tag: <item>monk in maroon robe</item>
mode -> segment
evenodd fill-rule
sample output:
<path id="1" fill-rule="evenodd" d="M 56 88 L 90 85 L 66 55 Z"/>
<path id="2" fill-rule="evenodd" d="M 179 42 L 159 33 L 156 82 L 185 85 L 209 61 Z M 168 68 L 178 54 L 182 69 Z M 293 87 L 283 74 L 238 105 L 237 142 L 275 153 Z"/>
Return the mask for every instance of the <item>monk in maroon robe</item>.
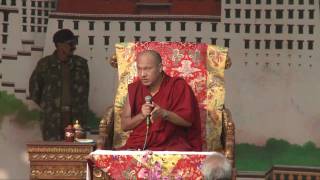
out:
<path id="1" fill-rule="evenodd" d="M 147 50 L 140 53 L 137 58 L 137 66 L 139 81 L 128 85 L 128 96 L 122 113 L 121 124 L 123 130 L 126 131 L 132 130 L 126 144 L 119 149 L 127 149 L 142 150 L 146 149 L 164 151 L 164 150 L 173 151 L 201 151 L 202 147 L 201 128 L 200 115 L 197 101 L 190 86 L 186 83 L 184 79 L 176 77 L 170 77 L 163 72 L 161 56 L 155 51 L 151 50 Z M 152 103 L 145 102 L 146 96 L 152 96 Z M 151 122 L 148 126 L 147 119 L 151 119 Z"/>

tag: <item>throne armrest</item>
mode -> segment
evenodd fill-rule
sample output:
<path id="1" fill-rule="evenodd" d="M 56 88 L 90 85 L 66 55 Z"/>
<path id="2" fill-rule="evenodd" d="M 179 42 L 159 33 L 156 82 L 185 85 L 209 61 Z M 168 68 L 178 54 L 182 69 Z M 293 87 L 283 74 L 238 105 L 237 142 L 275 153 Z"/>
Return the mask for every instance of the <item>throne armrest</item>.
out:
<path id="1" fill-rule="evenodd" d="M 105 114 L 100 122 L 99 127 L 99 135 L 97 145 L 97 149 L 112 149 L 113 140 L 114 122 L 114 110 L 113 106 L 109 106 L 111 107 L 108 107 Z"/>
<path id="2" fill-rule="evenodd" d="M 235 167 L 235 125 L 233 120 L 232 119 L 230 110 L 224 107 L 223 112 L 222 133 L 221 136 L 221 142 L 224 149 L 224 153 L 227 158 L 231 161 L 233 167 Z"/>
<path id="3" fill-rule="evenodd" d="M 109 60 L 109 64 L 114 68 L 117 68 L 118 66 L 117 58 L 115 53 L 114 53 Z"/>

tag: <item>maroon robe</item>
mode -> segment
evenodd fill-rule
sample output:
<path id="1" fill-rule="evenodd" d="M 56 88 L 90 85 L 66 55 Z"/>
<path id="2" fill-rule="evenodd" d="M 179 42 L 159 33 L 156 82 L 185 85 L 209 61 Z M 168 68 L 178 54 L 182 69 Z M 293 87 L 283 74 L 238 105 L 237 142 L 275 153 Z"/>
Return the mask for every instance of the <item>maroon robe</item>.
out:
<path id="1" fill-rule="evenodd" d="M 152 101 L 161 107 L 176 114 L 188 122 L 192 123 L 191 127 L 185 127 L 176 125 L 167 120 L 164 120 L 160 117 L 150 124 L 149 132 L 147 142 L 147 148 L 145 149 L 164 151 L 164 150 L 175 151 L 201 151 L 202 147 L 201 128 L 200 116 L 198 104 L 191 88 L 184 79 L 176 77 L 169 77 L 165 73 L 159 91 L 152 97 Z M 141 112 L 141 108 L 145 101 L 145 96 L 152 96 L 147 88 L 147 87 L 142 84 L 140 80 L 136 82 L 128 85 L 129 100 L 131 111 L 131 117 L 135 116 Z M 146 125 L 146 121 L 143 121 L 131 132 L 126 144 L 119 149 L 143 149 L 143 148 L 147 126 Z"/>

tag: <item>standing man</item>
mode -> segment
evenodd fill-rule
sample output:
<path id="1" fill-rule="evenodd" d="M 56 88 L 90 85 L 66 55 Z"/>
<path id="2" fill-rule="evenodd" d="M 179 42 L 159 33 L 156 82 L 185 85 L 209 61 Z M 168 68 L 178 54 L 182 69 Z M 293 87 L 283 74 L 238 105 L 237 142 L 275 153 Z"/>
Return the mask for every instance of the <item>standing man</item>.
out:
<path id="1" fill-rule="evenodd" d="M 177 77 L 170 77 L 163 72 L 162 61 L 161 57 L 158 52 L 151 50 L 147 50 L 140 53 L 137 58 L 137 68 L 139 80 L 134 83 L 128 85 L 128 96 L 123 111 L 121 119 L 121 126 L 124 131 L 132 130 L 126 144 L 119 149 L 139 149 L 179 151 L 201 151 L 202 142 L 201 133 L 200 115 L 197 101 L 191 88 L 184 79 Z M 152 102 L 146 102 L 145 97 L 152 97 Z M 148 122 L 149 118 L 151 121 L 150 125 Z"/>
<path id="2" fill-rule="evenodd" d="M 53 39 L 56 49 L 53 54 L 45 57 L 39 60 L 31 76 L 29 83 L 29 90 L 31 99 L 40 106 L 42 111 L 41 113 L 40 122 L 43 139 L 47 141 L 54 140 L 64 140 L 64 128 L 75 120 L 79 120 L 82 126 L 85 127 L 87 118 L 88 108 L 89 80 L 89 71 L 86 59 L 73 54 L 76 48 L 76 38 L 73 33 L 73 32 L 68 29 L 63 29 L 58 31 L 54 34 Z"/>

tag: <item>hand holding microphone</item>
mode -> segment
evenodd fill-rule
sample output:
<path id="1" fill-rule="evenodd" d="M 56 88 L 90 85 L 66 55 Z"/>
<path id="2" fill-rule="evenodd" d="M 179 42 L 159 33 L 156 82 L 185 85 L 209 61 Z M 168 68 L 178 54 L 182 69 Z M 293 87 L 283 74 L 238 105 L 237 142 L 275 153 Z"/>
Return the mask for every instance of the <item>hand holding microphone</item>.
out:
<path id="1" fill-rule="evenodd" d="M 168 113 L 169 112 L 162 108 L 158 105 L 152 102 L 152 97 L 150 96 L 146 96 L 145 98 L 145 102 L 146 102 L 142 107 L 142 113 L 146 119 L 147 121 L 147 125 L 149 125 L 151 120 L 151 122 L 152 122 L 160 117 L 162 117 L 165 121 L 168 115 Z"/>
<path id="2" fill-rule="evenodd" d="M 151 96 L 147 96 L 146 95 L 145 100 L 146 103 L 142 105 L 141 111 L 144 117 L 144 120 L 146 117 L 146 123 L 147 125 L 145 138 L 143 148 L 144 151 L 147 147 L 147 142 L 149 129 L 151 117 L 151 113 L 153 109 L 152 98 Z"/>
<path id="3" fill-rule="evenodd" d="M 151 96 L 147 96 L 146 95 L 145 100 L 146 103 L 142 105 L 141 113 L 142 111 L 142 113 L 145 117 L 147 121 L 147 125 L 149 126 L 151 119 L 151 113 L 154 107 L 154 105 L 152 103 L 152 98 Z"/>

